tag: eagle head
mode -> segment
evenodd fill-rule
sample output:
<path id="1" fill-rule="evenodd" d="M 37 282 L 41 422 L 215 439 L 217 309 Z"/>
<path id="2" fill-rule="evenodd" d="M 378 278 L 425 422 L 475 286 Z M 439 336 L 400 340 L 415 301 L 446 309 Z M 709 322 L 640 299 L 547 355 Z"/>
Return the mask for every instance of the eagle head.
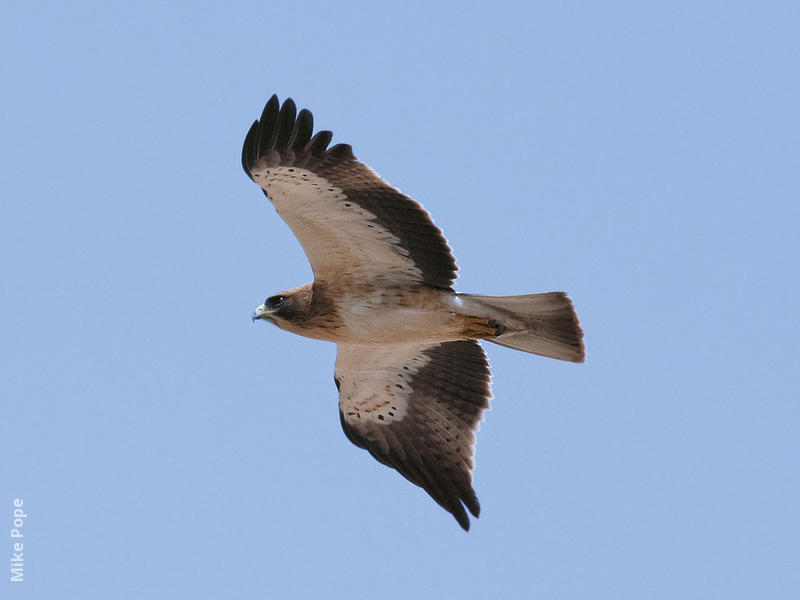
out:
<path id="1" fill-rule="evenodd" d="M 269 321 L 281 328 L 285 329 L 287 325 L 299 324 L 307 317 L 310 300 L 310 290 L 303 287 L 281 292 L 267 298 L 262 305 L 258 306 L 252 316 L 252 320 L 260 319 Z"/>

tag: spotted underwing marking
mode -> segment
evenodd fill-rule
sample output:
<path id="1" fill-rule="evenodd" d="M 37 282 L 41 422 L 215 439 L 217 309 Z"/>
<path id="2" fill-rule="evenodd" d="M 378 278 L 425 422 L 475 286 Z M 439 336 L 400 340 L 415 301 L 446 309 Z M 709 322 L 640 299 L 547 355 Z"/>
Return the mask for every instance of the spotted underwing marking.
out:
<path id="1" fill-rule="evenodd" d="M 399 344 L 386 347 L 364 346 L 348 344 L 339 344 L 336 368 L 336 377 L 340 379 L 341 388 L 340 399 L 340 408 L 347 418 L 352 418 L 351 412 L 358 412 L 361 418 L 384 425 L 403 420 L 408 413 L 414 394 L 413 380 L 421 368 L 430 362 L 430 358 L 425 352 L 427 347 L 414 344 Z"/>

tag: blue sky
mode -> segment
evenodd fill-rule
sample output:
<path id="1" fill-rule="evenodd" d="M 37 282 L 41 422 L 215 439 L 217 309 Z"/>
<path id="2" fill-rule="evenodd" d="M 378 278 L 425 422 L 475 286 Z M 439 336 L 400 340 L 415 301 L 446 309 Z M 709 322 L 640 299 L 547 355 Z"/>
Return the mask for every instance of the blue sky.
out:
<path id="1" fill-rule="evenodd" d="M 799 268 L 800 8 L 794 2 L 400 3 L 217 3 L 7 3 L 0 11 L 0 76 L 3 82 L 0 148 L 2 292 L 0 403 L 0 556 L 12 554 L 13 500 L 24 499 L 25 583 L 1 582 L 3 598 L 525 598 L 796 598 L 800 592 L 800 442 Z M 293 98 L 385 178 L 425 205 L 450 241 L 461 268 L 458 290 L 498 295 L 565 289 L 574 300 L 586 333 L 588 361 L 571 365 L 487 345 L 495 379 L 493 407 L 479 433 L 475 487 L 484 510 L 468 535 L 423 492 L 349 443 L 340 430 L 332 373 L 336 347 L 250 322 L 251 311 L 271 293 L 310 281 L 311 273 L 300 245 L 239 166 L 240 142 L 270 94 Z"/>

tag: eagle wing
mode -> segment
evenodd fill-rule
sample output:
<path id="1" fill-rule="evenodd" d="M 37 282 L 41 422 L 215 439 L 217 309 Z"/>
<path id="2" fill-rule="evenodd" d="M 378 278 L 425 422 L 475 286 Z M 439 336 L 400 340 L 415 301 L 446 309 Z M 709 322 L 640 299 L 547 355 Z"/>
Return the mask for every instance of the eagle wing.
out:
<path id="1" fill-rule="evenodd" d="M 339 344 L 335 370 L 335 381 L 340 393 L 339 409 L 342 427 L 349 440 L 359 447 L 367 449 L 377 460 L 395 469 L 412 482 L 426 490 L 436 502 L 452 514 L 465 530 L 469 529 L 469 519 L 464 506 L 477 518 L 481 509 L 472 485 L 475 437 L 483 411 L 488 408 L 491 395 L 489 365 L 481 347 L 475 339 L 430 345 L 400 344 L 382 346 Z"/>
<path id="2" fill-rule="evenodd" d="M 253 123 L 243 144 L 242 161 L 245 171 L 262 189 L 299 240 L 308 256 L 316 279 L 329 284 L 370 283 L 377 285 L 397 285 L 420 283 L 439 288 L 449 288 L 456 277 L 455 260 L 445 239 L 421 205 L 391 186 L 368 167 L 356 159 L 349 145 L 341 144 L 328 148 L 332 135 L 330 131 L 320 131 L 313 135 L 313 117 L 305 108 L 297 114 L 294 102 L 288 98 L 281 107 L 275 95 L 266 105 L 260 119 Z"/>

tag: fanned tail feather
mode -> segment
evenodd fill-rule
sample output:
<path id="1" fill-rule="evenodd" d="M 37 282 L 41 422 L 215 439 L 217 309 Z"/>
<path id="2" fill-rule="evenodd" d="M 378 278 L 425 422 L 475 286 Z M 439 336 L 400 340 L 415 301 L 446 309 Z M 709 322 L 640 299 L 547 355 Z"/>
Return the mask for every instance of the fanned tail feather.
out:
<path id="1" fill-rule="evenodd" d="M 486 296 L 467 294 L 460 294 L 469 312 L 478 316 L 488 317 L 499 324 L 499 336 L 484 338 L 496 344 L 522 351 L 562 360 L 576 362 L 583 362 L 585 358 L 585 349 L 583 341 L 583 332 L 571 301 L 564 292 L 551 292 L 547 293 L 510 296 Z"/>

